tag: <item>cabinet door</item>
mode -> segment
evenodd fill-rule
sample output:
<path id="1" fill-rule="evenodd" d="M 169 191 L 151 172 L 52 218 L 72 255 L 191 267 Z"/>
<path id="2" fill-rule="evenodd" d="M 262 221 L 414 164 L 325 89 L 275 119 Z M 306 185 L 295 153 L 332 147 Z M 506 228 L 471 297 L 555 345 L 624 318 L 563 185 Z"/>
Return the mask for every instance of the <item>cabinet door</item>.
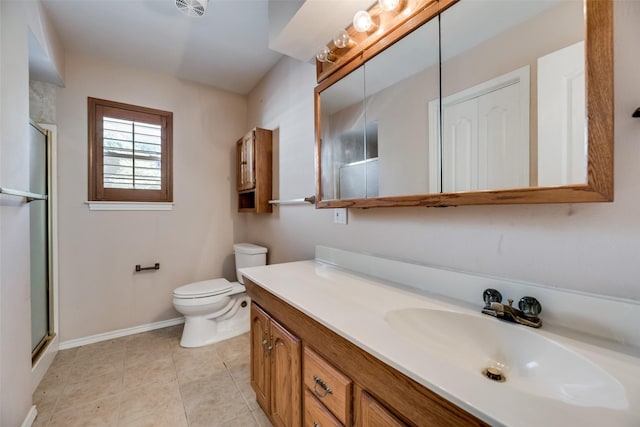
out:
<path id="1" fill-rule="evenodd" d="M 255 143 L 254 132 L 252 131 L 245 135 L 242 139 L 237 142 L 237 172 L 237 187 L 238 191 L 250 190 L 255 187 L 255 152 L 254 147 Z"/>
<path id="2" fill-rule="evenodd" d="M 269 348 L 270 344 L 270 317 L 265 313 L 256 305 L 252 302 L 251 307 L 251 358 L 251 384 L 256 394 L 256 401 L 268 416 L 271 413 L 270 408 L 270 380 Z"/>
<path id="3" fill-rule="evenodd" d="M 407 426 L 399 420 L 390 412 L 372 397 L 364 391 L 360 393 L 360 398 L 358 403 L 359 407 L 359 421 L 357 425 L 360 427 L 402 427 Z"/>
<path id="4" fill-rule="evenodd" d="M 270 354 L 271 358 L 271 419 L 275 427 L 301 427 L 301 392 L 300 341 L 279 325 L 272 321 L 271 326 L 272 349 Z"/>

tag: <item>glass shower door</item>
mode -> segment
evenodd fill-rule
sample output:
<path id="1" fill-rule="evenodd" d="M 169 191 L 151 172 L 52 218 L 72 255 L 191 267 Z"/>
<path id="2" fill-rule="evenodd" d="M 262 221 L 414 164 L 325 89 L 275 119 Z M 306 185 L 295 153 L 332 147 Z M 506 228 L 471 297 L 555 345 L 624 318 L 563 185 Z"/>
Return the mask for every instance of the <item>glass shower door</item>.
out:
<path id="1" fill-rule="evenodd" d="M 49 199 L 33 200 L 29 203 L 30 215 L 30 259 L 31 291 L 31 318 L 32 358 L 36 358 L 39 352 L 45 345 L 50 337 L 50 294 L 49 231 Z M 30 192 L 46 195 L 48 194 L 48 144 L 47 132 L 42 130 L 34 124 L 30 124 L 29 128 L 30 160 Z"/>

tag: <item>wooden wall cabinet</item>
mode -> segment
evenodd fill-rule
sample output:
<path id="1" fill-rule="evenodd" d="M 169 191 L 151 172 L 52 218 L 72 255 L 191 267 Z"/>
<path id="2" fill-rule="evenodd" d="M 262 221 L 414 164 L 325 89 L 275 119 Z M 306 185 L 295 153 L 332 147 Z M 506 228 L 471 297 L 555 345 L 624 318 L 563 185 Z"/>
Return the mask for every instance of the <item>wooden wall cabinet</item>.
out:
<path id="1" fill-rule="evenodd" d="M 238 208 L 238 212 L 268 213 L 272 212 L 272 206 L 268 203 L 272 196 L 272 131 L 255 127 L 236 142 Z"/>
<path id="2" fill-rule="evenodd" d="M 487 426 L 487 424 L 378 359 L 251 281 L 245 277 L 245 285 L 252 300 L 251 347 L 251 378 L 258 402 L 275 426 L 285 426 L 296 427 L 300 425 L 300 412 L 304 413 L 304 427 L 328 426 L 335 427 L 393 427 L 397 426 L 436 427 Z M 267 337 L 275 336 L 273 327 L 287 334 L 282 339 L 282 349 L 279 353 L 269 349 Z M 279 412 L 274 415 L 274 401 L 290 405 L 288 409 L 276 406 Z M 301 345 L 304 349 L 301 368 L 299 358 Z M 325 394 L 325 389 L 314 376 L 332 391 Z M 270 374 L 265 374 L 264 368 L 271 365 Z M 273 396 L 274 392 L 283 393 L 279 399 Z M 279 359 L 265 362 L 265 352 L 267 357 Z M 272 317 L 267 313 L 277 313 L 277 321 Z M 268 392 L 272 394 L 270 399 L 263 398 Z M 285 359 L 290 359 L 289 365 L 284 364 Z M 267 400 L 271 402 L 271 406 L 266 405 Z"/>
<path id="3" fill-rule="evenodd" d="M 251 383 L 256 395 L 256 400 L 269 418 L 275 427 L 299 427 L 301 423 L 301 389 L 300 340 L 290 333 L 256 305 L 252 303 L 251 308 Z"/>

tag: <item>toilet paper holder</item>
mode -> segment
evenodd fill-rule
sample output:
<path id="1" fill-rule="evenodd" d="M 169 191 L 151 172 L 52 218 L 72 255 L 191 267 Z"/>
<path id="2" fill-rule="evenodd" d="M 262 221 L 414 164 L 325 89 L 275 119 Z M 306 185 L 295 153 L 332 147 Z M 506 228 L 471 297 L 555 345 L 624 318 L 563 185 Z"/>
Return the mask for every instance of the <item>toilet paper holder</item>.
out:
<path id="1" fill-rule="evenodd" d="M 138 272 L 148 270 L 159 270 L 160 268 L 160 264 L 156 262 L 154 266 L 146 267 L 141 267 L 141 265 L 139 264 L 135 266 L 135 271 Z"/>

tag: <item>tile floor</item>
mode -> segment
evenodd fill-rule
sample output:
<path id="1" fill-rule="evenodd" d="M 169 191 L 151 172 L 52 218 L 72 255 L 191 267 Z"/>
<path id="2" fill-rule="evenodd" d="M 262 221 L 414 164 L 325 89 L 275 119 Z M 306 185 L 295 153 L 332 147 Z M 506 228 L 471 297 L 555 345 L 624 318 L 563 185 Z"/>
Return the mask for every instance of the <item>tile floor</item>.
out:
<path id="1" fill-rule="evenodd" d="M 249 338 L 247 334 L 222 342 L 199 348 L 186 349 L 179 346 L 182 325 L 60 351 L 33 396 L 38 412 L 34 427 L 74 426 L 171 427 L 272 427 L 257 403 L 250 385 L 249 358 Z"/>

